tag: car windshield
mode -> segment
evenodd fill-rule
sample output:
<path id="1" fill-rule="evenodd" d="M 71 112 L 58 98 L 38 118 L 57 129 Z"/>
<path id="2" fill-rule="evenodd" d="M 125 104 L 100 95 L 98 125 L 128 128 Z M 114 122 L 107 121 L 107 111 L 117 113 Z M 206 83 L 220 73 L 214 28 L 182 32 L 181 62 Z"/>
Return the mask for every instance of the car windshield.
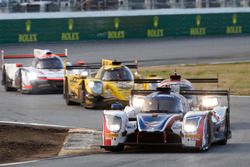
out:
<path id="1" fill-rule="evenodd" d="M 159 98 L 159 94 L 157 98 L 147 97 L 145 97 L 143 106 L 142 107 L 142 112 L 159 113 L 180 113 L 182 110 L 182 106 L 179 98 L 171 97 L 173 96 L 162 95 L 166 97 L 162 98 Z"/>
<path id="2" fill-rule="evenodd" d="M 133 76 L 130 70 L 126 67 L 120 67 L 118 68 L 113 68 L 105 70 L 103 70 L 103 72 L 101 76 L 101 79 L 105 81 L 131 81 L 133 80 Z"/>
<path id="3" fill-rule="evenodd" d="M 41 59 L 36 62 L 35 67 L 39 69 L 63 69 L 63 63 L 60 59 L 55 57 L 56 58 Z"/>

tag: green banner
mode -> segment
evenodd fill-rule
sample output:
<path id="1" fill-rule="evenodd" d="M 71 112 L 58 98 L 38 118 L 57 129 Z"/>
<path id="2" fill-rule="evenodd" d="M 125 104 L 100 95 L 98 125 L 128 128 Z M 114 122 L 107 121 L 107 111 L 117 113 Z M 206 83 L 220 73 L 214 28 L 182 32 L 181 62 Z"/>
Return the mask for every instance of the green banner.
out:
<path id="1" fill-rule="evenodd" d="M 0 20 L 0 43 L 25 43 L 45 41 L 69 41 L 106 39 L 111 40 L 137 38 L 157 38 L 181 36 L 191 36 L 195 37 L 202 36 L 225 35 L 246 34 L 250 34 L 250 13 L 223 13 L 219 14 L 196 14 L 174 15 L 143 16 L 113 17 L 80 18 L 45 19 L 32 19 L 10 20 Z"/>

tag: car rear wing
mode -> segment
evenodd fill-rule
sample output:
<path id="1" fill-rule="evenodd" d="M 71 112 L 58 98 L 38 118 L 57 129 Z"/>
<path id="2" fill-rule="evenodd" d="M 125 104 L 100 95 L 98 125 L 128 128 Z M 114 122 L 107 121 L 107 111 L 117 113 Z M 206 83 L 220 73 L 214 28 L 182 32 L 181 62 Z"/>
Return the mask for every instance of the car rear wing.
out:
<path id="1" fill-rule="evenodd" d="M 192 83 L 218 83 L 219 81 L 219 79 L 217 78 L 188 78 L 186 79 Z"/>
<path id="2" fill-rule="evenodd" d="M 20 54 L 6 55 L 4 54 L 4 50 L 1 51 L 1 55 L 2 59 L 16 59 L 31 58 L 38 57 L 43 55 L 48 54 L 48 55 L 53 53 L 49 50 L 35 49 L 34 50 L 33 54 Z M 56 53 L 52 54 L 61 57 L 67 57 L 68 53 L 68 51 L 66 48 L 64 53 Z"/>
<path id="3" fill-rule="evenodd" d="M 131 90 L 131 96 L 138 95 L 140 95 L 145 96 L 149 94 L 157 91 L 158 90 Z"/>
<path id="4" fill-rule="evenodd" d="M 81 69 L 97 69 L 101 68 L 101 66 L 97 64 L 93 65 L 89 64 L 87 65 L 74 65 L 70 66 L 72 65 L 67 65 L 66 68 L 66 70 Z"/>
<path id="5" fill-rule="evenodd" d="M 165 79 L 136 79 L 135 78 L 134 83 L 139 84 L 152 83 L 160 83 Z"/>
<path id="6" fill-rule="evenodd" d="M 230 95 L 230 91 L 228 90 L 182 90 L 181 89 L 180 94 L 185 95 L 213 95 L 228 96 Z M 131 95 L 147 94 L 150 93 L 160 91 L 164 91 L 168 92 L 171 91 L 171 88 L 167 88 L 163 87 L 164 88 L 159 87 L 155 90 L 135 90 L 135 89 L 131 91 Z"/>
<path id="7" fill-rule="evenodd" d="M 219 86 L 219 78 L 217 74 L 217 78 L 188 78 L 186 79 L 192 83 L 205 83 L 203 84 L 208 83 L 213 83 L 217 84 L 217 89 Z"/>
<path id="8" fill-rule="evenodd" d="M 78 69 L 98 69 L 102 67 L 103 65 L 103 63 L 98 63 L 92 62 L 94 63 L 88 63 L 81 65 L 67 65 L 66 68 L 67 70 Z M 138 67 L 138 65 L 134 63 L 130 63 L 116 62 L 117 61 L 113 62 L 113 65 L 118 65 L 122 64 L 128 67 L 129 68 L 133 69 L 137 69 Z"/>
<path id="9" fill-rule="evenodd" d="M 183 90 L 179 92 L 181 93 L 179 94 L 186 95 L 217 95 L 224 96 L 228 96 L 230 95 L 229 90 Z"/>
<path id="10" fill-rule="evenodd" d="M 186 80 L 190 81 L 192 83 L 218 83 L 219 81 L 219 79 L 217 78 L 186 78 Z M 159 83 L 163 81 L 164 80 L 166 79 L 137 79 L 136 78 L 135 83 Z"/>

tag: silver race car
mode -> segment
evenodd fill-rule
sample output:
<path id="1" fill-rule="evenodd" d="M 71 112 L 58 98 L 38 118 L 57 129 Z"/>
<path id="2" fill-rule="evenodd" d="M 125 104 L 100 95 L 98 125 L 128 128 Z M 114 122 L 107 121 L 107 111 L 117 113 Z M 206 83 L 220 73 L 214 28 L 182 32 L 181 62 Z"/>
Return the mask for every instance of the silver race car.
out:
<path id="1" fill-rule="evenodd" d="M 50 91 L 61 92 L 63 91 L 63 85 L 64 71 L 63 66 L 64 68 L 62 57 L 66 56 L 67 52 L 63 54 L 53 54 L 50 50 L 46 50 L 34 49 L 34 55 L 9 55 L 9 56 L 2 54 L 2 85 L 4 85 L 6 91 L 15 91 L 20 90 L 21 93 L 42 93 Z M 34 58 L 31 66 L 27 67 L 23 67 L 23 65 L 19 63 L 4 63 L 4 59 L 25 58 L 33 58 Z"/>

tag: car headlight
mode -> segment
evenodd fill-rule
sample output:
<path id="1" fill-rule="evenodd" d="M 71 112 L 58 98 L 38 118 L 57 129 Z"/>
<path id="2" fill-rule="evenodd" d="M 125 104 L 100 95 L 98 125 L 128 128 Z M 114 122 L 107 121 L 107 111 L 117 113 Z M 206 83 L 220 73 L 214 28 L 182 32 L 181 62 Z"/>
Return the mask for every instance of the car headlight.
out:
<path id="1" fill-rule="evenodd" d="M 121 128 L 122 119 L 119 117 L 111 115 L 105 115 L 106 123 L 108 130 L 112 132 L 119 132 Z"/>
<path id="2" fill-rule="evenodd" d="M 94 94 L 101 94 L 102 92 L 102 83 L 101 82 L 91 81 L 88 83 L 89 88 L 93 91 Z"/>
<path id="3" fill-rule="evenodd" d="M 29 80 L 33 80 L 37 79 L 37 75 L 35 73 L 31 72 L 30 72 L 26 74 L 28 75 L 27 76 Z"/>
<path id="4" fill-rule="evenodd" d="M 135 97 L 137 96 L 133 97 L 132 103 L 133 107 L 138 108 L 142 108 L 144 104 L 144 98 L 142 97 Z"/>
<path id="5" fill-rule="evenodd" d="M 200 116 L 195 116 L 197 117 L 190 117 L 186 118 L 184 126 L 184 131 L 188 133 L 191 133 L 196 132 L 199 126 L 201 118 Z"/>
<path id="6" fill-rule="evenodd" d="M 204 97 L 202 100 L 202 106 L 204 106 L 206 108 L 212 108 L 218 105 L 218 99 L 215 97 Z"/>

